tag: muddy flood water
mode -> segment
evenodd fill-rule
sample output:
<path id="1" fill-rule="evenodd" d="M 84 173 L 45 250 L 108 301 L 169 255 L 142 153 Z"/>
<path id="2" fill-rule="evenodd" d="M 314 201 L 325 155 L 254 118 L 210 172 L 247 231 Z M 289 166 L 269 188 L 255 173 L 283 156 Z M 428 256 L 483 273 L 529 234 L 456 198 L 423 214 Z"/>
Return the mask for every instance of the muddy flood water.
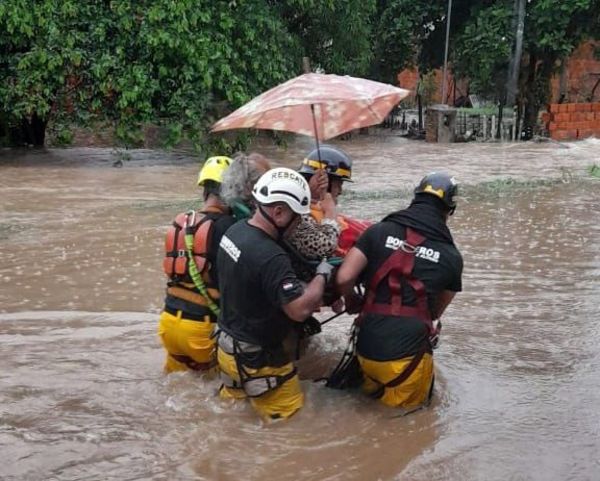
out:
<path id="1" fill-rule="evenodd" d="M 190 373 L 162 375 L 163 353 L 155 333 L 166 280 L 161 271 L 163 232 L 175 214 L 195 204 L 198 161 L 183 154 L 138 150 L 117 169 L 110 149 L 0 150 L 0 479 L 4 481 L 71 480 L 468 480 L 525 481 L 600 480 L 600 180 L 591 176 L 587 168 L 600 162 L 600 139 L 568 144 L 544 143 L 435 145 L 376 135 L 339 143 L 355 158 L 354 179 L 342 197 L 341 210 L 357 217 L 376 219 L 408 203 L 413 185 L 427 172 L 441 168 L 454 174 L 462 187 L 458 209 L 449 222 L 465 261 L 464 288 L 446 312 L 441 346 L 436 352 L 437 384 L 432 407 L 403 418 L 357 393 L 333 391 L 311 380 L 324 375 L 335 365 L 345 345 L 350 317 L 330 322 L 313 341 L 299 367 L 307 396 L 305 408 L 290 421 L 264 425 L 246 403 L 230 404 L 216 397 L 218 381 L 206 381 Z M 257 148 L 285 166 L 296 167 L 310 143 L 305 140 L 289 144 L 288 149 Z"/>

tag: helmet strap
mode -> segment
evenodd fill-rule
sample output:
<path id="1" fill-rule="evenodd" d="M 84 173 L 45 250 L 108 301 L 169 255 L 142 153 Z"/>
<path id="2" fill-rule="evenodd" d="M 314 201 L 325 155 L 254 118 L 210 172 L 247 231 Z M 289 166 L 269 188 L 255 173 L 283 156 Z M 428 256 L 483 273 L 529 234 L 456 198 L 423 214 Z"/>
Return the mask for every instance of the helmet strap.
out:
<path id="1" fill-rule="evenodd" d="M 294 216 L 286 225 L 282 227 L 278 226 L 270 215 L 266 212 L 261 204 L 258 204 L 258 208 L 262 215 L 277 231 L 277 242 L 280 242 L 283 238 L 285 232 L 293 222 L 296 218 Z"/>

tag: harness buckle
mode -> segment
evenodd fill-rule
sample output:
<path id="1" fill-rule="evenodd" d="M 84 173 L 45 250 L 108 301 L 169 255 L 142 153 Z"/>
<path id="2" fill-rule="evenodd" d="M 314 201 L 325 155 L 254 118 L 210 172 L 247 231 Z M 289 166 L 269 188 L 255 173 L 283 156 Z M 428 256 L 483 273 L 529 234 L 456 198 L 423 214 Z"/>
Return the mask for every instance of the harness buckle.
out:
<path id="1" fill-rule="evenodd" d="M 442 328 L 441 321 L 437 320 L 434 320 L 432 324 L 434 332 L 433 333 L 429 338 L 429 341 L 431 348 L 435 350 L 439 347 L 440 342 L 441 326 Z"/>
<path id="2" fill-rule="evenodd" d="M 264 377 L 248 378 L 242 382 L 244 390 L 249 397 L 259 397 L 268 392 L 280 386 L 279 378 L 276 376 L 266 376 Z"/>
<path id="3" fill-rule="evenodd" d="M 179 249 L 177 252 L 177 257 L 179 258 L 188 256 L 187 255 L 187 253 L 185 249 Z"/>
<path id="4" fill-rule="evenodd" d="M 404 240 L 403 239 L 400 243 L 399 248 L 403 251 L 410 254 L 415 253 L 417 249 L 417 246 L 414 246 L 410 244 Z"/>

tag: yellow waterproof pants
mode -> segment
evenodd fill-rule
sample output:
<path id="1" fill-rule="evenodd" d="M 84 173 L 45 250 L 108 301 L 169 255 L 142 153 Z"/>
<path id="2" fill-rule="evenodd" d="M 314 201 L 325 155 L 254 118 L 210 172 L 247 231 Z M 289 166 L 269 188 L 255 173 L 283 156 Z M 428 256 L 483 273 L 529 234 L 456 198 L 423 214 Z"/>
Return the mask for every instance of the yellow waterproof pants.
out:
<path id="1" fill-rule="evenodd" d="M 248 398 L 252 406 L 258 414 L 267 419 L 281 419 L 288 418 L 297 412 L 304 405 L 304 397 L 298 375 L 296 374 L 276 388 L 258 397 Z M 238 383 L 241 381 L 234 356 L 229 354 L 218 348 L 217 353 L 218 364 L 221 371 Z M 293 372 L 294 366 L 292 362 L 279 367 L 266 366 L 259 369 L 244 367 L 249 376 L 265 376 L 274 375 L 283 376 Z M 245 399 L 247 395 L 242 388 L 227 387 L 223 385 L 220 389 L 220 396 L 224 399 Z"/>
<path id="2" fill-rule="evenodd" d="M 383 387 L 383 394 L 379 399 L 384 404 L 393 407 L 398 407 L 408 410 L 417 408 L 428 402 L 433 380 L 434 371 L 433 356 L 426 352 L 417 366 L 405 381 L 394 387 Z M 401 374 L 411 362 L 413 356 L 391 361 L 374 361 L 358 355 L 358 360 L 364 375 L 363 390 L 370 396 L 384 385 L 390 382 Z"/>
<path id="3" fill-rule="evenodd" d="M 216 373 L 216 340 L 212 336 L 215 324 L 210 322 L 210 318 L 207 314 L 203 321 L 186 319 L 182 317 L 182 311 L 177 311 L 177 315 L 164 311 L 160 314 L 158 333 L 163 345 L 167 352 L 164 370 L 168 373 L 176 371 L 191 370 Z"/>

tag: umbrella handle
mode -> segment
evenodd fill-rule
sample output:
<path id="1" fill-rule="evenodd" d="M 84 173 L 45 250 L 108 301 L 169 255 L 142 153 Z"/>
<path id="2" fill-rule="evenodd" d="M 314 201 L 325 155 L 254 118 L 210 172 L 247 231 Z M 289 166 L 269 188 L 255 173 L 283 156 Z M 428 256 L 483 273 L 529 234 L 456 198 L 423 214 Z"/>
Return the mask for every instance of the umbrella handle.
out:
<path id="1" fill-rule="evenodd" d="M 314 103 L 310 105 L 312 115 L 314 132 L 315 133 L 315 137 L 317 149 L 318 160 L 321 165 L 322 163 L 320 153 L 320 149 L 318 133 L 317 125 L 316 120 L 315 108 Z"/>
<path id="2" fill-rule="evenodd" d="M 310 104 L 313 121 L 313 125 L 316 143 L 317 149 L 317 153 L 319 164 L 321 169 L 326 169 L 326 165 L 323 164 L 320 153 L 320 147 L 316 119 L 315 108 L 314 104 Z M 331 180 L 328 175 L 329 180 L 327 192 L 331 192 Z"/>

